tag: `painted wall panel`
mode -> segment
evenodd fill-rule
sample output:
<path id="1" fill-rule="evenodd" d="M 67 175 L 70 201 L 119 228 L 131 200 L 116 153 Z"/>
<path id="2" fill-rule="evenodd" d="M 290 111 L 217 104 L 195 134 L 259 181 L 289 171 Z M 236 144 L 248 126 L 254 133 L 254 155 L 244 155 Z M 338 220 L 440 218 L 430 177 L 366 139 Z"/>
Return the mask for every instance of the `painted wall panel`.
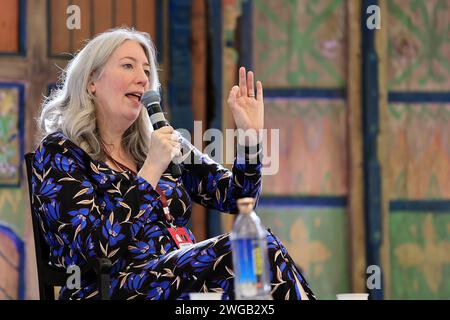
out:
<path id="1" fill-rule="evenodd" d="M 431 212 L 397 211 L 390 214 L 391 256 L 392 299 L 448 299 L 450 295 L 450 254 L 450 211 L 437 213 Z"/>
<path id="2" fill-rule="evenodd" d="M 264 225 L 269 228 L 279 237 L 293 259 L 301 268 L 311 287 L 319 299 L 336 299 L 336 293 L 349 292 L 348 252 L 347 247 L 348 236 L 346 230 L 346 214 L 344 208 L 308 207 L 267 207 L 261 206 L 256 210 Z"/>

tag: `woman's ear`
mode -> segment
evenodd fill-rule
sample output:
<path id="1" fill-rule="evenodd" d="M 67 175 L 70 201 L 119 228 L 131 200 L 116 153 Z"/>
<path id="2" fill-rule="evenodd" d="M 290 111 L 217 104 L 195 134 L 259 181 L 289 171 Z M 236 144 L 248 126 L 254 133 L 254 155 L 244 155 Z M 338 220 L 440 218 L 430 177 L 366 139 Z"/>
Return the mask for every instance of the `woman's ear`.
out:
<path id="1" fill-rule="evenodd" d="M 95 79 L 96 81 L 97 79 L 97 73 L 95 69 L 94 71 L 92 71 L 89 78 L 89 82 L 88 91 L 93 95 L 95 95 L 96 91 Z"/>
<path id="2" fill-rule="evenodd" d="M 92 80 L 89 84 L 89 92 L 93 95 L 95 95 L 96 87 L 95 88 L 95 84 Z"/>

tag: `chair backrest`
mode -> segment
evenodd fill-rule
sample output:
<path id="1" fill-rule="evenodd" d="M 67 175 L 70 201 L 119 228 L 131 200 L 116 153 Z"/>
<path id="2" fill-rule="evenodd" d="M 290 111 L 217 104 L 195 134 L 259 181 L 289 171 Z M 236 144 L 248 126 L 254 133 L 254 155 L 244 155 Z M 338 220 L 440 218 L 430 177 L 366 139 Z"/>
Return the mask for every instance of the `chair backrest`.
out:
<path id="1" fill-rule="evenodd" d="M 34 237 L 37 267 L 39 290 L 41 300 L 55 300 L 55 292 L 54 294 L 55 287 L 60 287 L 65 285 L 67 280 L 68 275 L 64 271 L 58 270 L 49 265 L 49 259 L 50 249 L 46 242 L 40 229 L 39 222 L 37 215 L 33 209 L 32 178 L 32 162 L 34 157 L 34 153 L 27 153 L 25 156 L 25 161 L 26 165 L 28 186 L 31 209 L 32 221 Z"/>

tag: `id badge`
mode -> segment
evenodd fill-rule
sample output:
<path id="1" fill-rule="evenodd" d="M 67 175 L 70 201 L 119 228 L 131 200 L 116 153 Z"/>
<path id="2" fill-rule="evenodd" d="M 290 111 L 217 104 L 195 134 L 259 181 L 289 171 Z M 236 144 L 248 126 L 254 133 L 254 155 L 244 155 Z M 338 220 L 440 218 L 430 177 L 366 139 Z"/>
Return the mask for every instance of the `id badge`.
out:
<path id="1" fill-rule="evenodd" d="M 185 227 L 169 227 L 168 230 L 176 244 L 179 249 L 186 247 L 191 246 L 193 243 L 185 229 Z"/>

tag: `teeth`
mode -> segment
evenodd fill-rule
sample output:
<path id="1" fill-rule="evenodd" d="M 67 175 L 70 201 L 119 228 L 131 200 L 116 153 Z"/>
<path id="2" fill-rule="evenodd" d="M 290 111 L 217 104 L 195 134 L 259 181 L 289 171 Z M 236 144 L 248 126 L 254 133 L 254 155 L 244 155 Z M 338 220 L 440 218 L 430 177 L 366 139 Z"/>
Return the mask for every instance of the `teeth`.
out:
<path id="1" fill-rule="evenodd" d="M 125 95 L 130 96 L 134 96 L 138 98 L 140 100 L 141 99 L 141 95 L 137 93 L 129 93 Z"/>

